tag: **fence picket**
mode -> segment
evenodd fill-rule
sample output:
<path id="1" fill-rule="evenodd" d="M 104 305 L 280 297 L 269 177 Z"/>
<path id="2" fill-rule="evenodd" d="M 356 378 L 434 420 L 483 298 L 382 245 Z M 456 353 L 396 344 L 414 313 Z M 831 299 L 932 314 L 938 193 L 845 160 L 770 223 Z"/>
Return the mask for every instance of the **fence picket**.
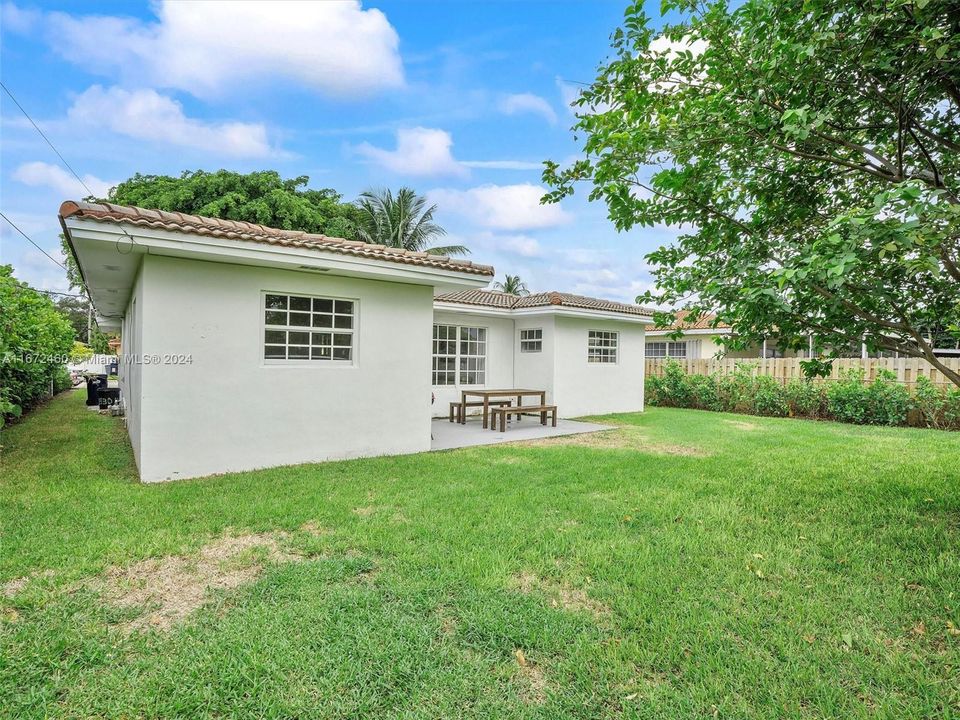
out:
<path id="1" fill-rule="evenodd" d="M 897 381 L 911 388 L 915 387 L 918 376 L 923 375 L 939 386 L 953 386 L 949 380 L 926 360 L 918 358 L 841 358 L 833 361 L 828 381 L 838 381 L 842 370 L 864 369 L 865 383 L 874 380 L 881 369 L 895 373 Z M 783 383 L 802 376 L 799 358 L 735 359 L 700 358 L 702 359 L 676 359 L 687 374 L 732 374 L 738 364 L 753 364 L 755 374 L 768 375 Z M 645 371 L 648 376 L 662 376 L 666 364 L 669 360 L 665 358 L 646 358 Z M 943 365 L 953 370 L 960 371 L 960 358 L 942 358 Z"/>

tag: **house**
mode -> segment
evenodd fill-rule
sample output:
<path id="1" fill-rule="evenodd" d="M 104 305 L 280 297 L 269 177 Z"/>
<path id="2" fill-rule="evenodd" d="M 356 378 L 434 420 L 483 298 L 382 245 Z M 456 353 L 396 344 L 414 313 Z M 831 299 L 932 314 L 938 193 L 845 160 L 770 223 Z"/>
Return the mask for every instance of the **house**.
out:
<path id="1" fill-rule="evenodd" d="M 722 339 L 736 334 L 730 324 L 718 320 L 716 314 L 705 314 L 695 322 L 686 321 L 687 311 L 676 311 L 676 321 L 666 328 L 646 330 L 646 358 L 651 359 L 673 358 L 680 360 L 692 360 L 707 359 L 721 355 L 725 358 L 736 359 L 781 358 L 808 358 L 821 356 L 823 349 L 817 346 L 815 337 L 809 337 L 807 349 L 797 350 L 779 347 L 775 337 L 739 350 L 725 350 Z M 898 353 L 884 352 L 869 352 L 865 344 L 856 343 L 839 351 L 835 356 L 854 358 L 900 357 Z M 941 357 L 960 357 L 960 349 L 939 347 L 934 349 L 934 354 Z M 678 328 L 683 334 L 678 340 L 670 337 Z"/>
<path id="2" fill-rule="evenodd" d="M 123 350 L 119 379 L 128 430 L 142 480 L 157 481 L 332 459 L 418 452 L 431 449 L 431 416 L 443 413 L 462 388 L 527 385 L 543 390 L 564 416 L 643 409 L 644 327 L 652 322 L 649 312 L 635 306 L 555 293 L 519 298 L 483 290 L 493 277 L 493 268 L 472 262 L 247 223 L 116 205 L 67 201 L 60 207 L 60 221 L 104 329 L 121 331 Z"/>
<path id="3" fill-rule="evenodd" d="M 467 290 L 439 295 L 434 300 L 432 386 L 442 409 L 459 397 L 459 387 L 476 385 L 490 387 L 527 387 L 547 390 L 548 403 L 557 405 L 562 415 L 568 417 L 642 410 L 643 402 L 644 327 L 652 322 L 651 311 L 639 306 L 556 292 L 518 296 L 487 290 Z"/>

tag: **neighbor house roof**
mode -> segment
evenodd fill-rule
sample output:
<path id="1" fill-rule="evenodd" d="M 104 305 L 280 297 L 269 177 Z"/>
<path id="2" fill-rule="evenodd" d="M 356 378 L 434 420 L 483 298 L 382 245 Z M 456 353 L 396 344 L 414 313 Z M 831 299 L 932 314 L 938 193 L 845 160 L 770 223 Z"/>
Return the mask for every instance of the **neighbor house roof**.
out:
<path id="1" fill-rule="evenodd" d="M 74 217 L 115 224 L 126 224 L 160 230 L 290 247 L 306 248 L 352 256 L 488 276 L 494 276 L 493 267 L 453 258 L 309 233 L 303 231 L 279 229 L 241 221 L 214 218 L 107 203 L 95 203 L 67 201 L 60 206 L 59 216 L 64 219 Z"/>
<path id="2" fill-rule="evenodd" d="M 718 322 L 716 315 L 711 313 L 702 315 L 696 322 L 687 322 L 686 318 L 690 313 L 685 310 L 680 310 L 675 313 L 676 317 L 676 321 L 667 327 L 652 329 L 647 332 L 668 332 L 676 330 L 716 330 L 720 332 L 731 329 L 731 325 L 722 321 Z"/>
<path id="3" fill-rule="evenodd" d="M 519 296 L 496 291 L 480 289 L 473 289 L 435 296 L 435 301 L 438 302 L 506 309 L 516 309 L 546 307 L 562 307 L 601 311 L 649 317 L 653 314 L 653 310 L 640 306 L 555 291 Z"/>

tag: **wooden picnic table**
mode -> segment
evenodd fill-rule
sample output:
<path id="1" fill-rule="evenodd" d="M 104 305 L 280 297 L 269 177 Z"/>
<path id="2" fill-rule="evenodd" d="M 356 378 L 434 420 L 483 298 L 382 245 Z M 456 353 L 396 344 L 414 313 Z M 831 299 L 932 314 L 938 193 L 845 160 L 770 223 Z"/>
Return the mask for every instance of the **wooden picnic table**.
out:
<path id="1" fill-rule="evenodd" d="M 485 389 L 461 390 L 461 400 L 464 405 L 460 418 L 461 425 L 466 423 L 466 405 L 468 396 L 478 397 L 483 400 L 482 416 L 483 428 L 488 428 L 490 399 L 507 398 L 511 399 L 516 398 L 516 407 L 522 407 L 522 397 L 539 397 L 541 406 L 546 404 L 546 391 L 530 389 L 515 388 L 513 389 Z"/>

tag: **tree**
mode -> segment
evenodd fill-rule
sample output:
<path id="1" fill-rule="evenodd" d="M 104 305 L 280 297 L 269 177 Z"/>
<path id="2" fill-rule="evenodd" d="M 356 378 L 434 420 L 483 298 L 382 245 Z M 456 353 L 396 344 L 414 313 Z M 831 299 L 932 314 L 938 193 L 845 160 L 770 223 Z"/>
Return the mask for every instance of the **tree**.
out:
<path id="1" fill-rule="evenodd" d="M 663 11 L 679 11 L 686 18 L 656 34 L 638 3 L 627 9 L 624 26 L 612 35 L 614 55 L 580 97 L 576 131 L 585 134 L 585 157 L 565 169 L 549 161 L 543 177 L 552 188 L 545 201 L 559 201 L 581 180 L 591 183 L 590 199 L 603 199 L 618 230 L 664 224 L 682 227 L 684 234 L 649 255 L 658 289 L 637 299 L 690 307 L 692 321 L 708 311 L 733 324 L 739 335 L 727 344 L 739 348 L 771 334 L 790 347 L 802 348 L 812 332 L 825 347 L 864 342 L 870 347 L 925 358 L 959 386 L 960 376 L 933 356 L 931 337 L 960 337 L 960 62 L 960 16 L 949 0 L 863 0 L 854 4 L 823 0 L 749 0 L 732 11 L 725 2 L 664 1 Z"/>
<path id="2" fill-rule="evenodd" d="M 427 205 L 427 200 L 409 188 L 403 187 L 394 195 L 389 189 L 369 190 L 362 193 L 356 204 L 360 212 L 358 227 L 358 237 L 366 242 L 436 255 L 459 255 L 468 254 L 469 250 L 461 245 L 431 246 L 433 240 L 446 235 L 446 231 L 432 220 L 437 205 Z"/>
<path id="3" fill-rule="evenodd" d="M 530 294 L 526 283 L 522 281 L 519 275 L 512 275 L 506 274 L 503 282 L 495 282 L 493 286 L 494 289 L 508 294 L 522 296 Z"/>
<path id="4" fill-rule="evenodd" d="M 224 170 L 214 172 L 198 171 L 183 171 L 179 177 L 137 174 L 114 187 L 102 201 L 168 211 L 250 222 L 278 228 L 304 231 L 349 239 L 358 239 L 356 226 L 360 212 L 354 204 L 342 202 L 341 195 L 331 189 L 307 189 L 309 179 L 306 175 L 284 180 L 277 171 L 262 171 L 245 174 Z M 67 276 L 72 288 L 83 289 L 83 282 L 65 238 L 61 234 L 61 242 L 67 261 Z M 94 337 L 93 345 L 106 347 L 105 342 L 99 344 Z"/>
<path id="5" fill-rule="evenodd" d="M 91 339 L 88 335 L 88 317 L 89 303 L 85 297 L 77 297 L 61 296 L 54 302 L 57 309 L 67 320 L 71 324 L 74 334 L 74 339 L 89 343 Z"/>
<path id="6" fill-rule="evenodd" d="M 183 171 L 179 177 L 137 174 L 110 190 L 107 201 L 127 205 L 256 223 L 277 228 L 297 230 L 350 239 L 356 239 L 355 223 L 358 213 L 352 204 L 342 202 L 340 194 L 331 189 L 308 189 L 309 176 L 283 179 L 277 171 L 261 171 L 245 174 L 224 170 L 214 172 L 198 171 Z"/>
<path id="7" fill-rule="evenodd" d="M 55 386 L 66 379 L 64 366 L 73 348 L 73 330 L 66 318 L 57 311 L 52 301 L 45 295 L 34 290 L 13 276 L 11 265 L 0 265 L 0 427 L 6 418 L 17 417 L 48 395 L 52 382 Z"/>

